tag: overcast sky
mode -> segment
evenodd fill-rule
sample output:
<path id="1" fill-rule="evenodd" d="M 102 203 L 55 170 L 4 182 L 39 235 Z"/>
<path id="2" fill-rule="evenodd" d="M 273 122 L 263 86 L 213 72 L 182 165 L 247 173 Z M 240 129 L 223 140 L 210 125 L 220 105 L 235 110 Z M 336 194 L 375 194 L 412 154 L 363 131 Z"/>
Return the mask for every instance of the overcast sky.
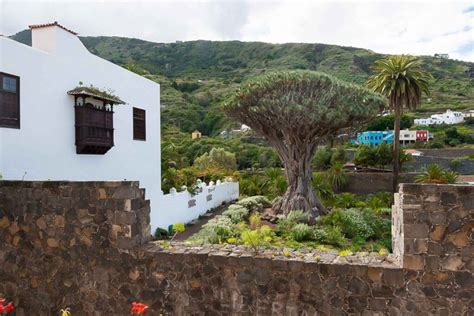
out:
<path id="1" fill-rule="evenodd" d="M 96 36 L 100 35 L 133 37 L 158 42 L 173 42 L 177 40 L 193 40 L 197 39 L 259 41 L 278 43 L 291 42 L 324 43 L 367 48 L 380 53 L 404 53 L 420 55 L 432 55 L 436 53 L 448 53 L 451 58 L 474 61 L 474 1 L 372 1 L 283 1 L 249 1 L 237 0 L 193 1 L 113 1 L 109 0 L 95 1 L 22 1 L 0 0 L 0 34 L 10 35 L 24 29 L 29 25 L 56 21 L 84 36 Z"/>

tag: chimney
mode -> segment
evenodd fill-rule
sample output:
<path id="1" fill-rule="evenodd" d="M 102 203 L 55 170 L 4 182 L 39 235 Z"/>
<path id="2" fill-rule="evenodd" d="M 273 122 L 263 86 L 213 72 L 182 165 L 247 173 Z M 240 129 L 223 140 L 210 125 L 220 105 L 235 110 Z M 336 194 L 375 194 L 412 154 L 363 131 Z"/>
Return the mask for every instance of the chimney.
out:
<path id="1" fill-rule="evenodd" d="M 85 49 L 85 46 L 81 42 L 77 36 L 77 33 L 61 25 L 56 21 L 52 23 L 32 25 L 29 26 L 32 34 L 32 47 L 44 51 L 48 53 L 57 55 L 60 54 L 68 54 L 73 53 L 79 49 Z"/>

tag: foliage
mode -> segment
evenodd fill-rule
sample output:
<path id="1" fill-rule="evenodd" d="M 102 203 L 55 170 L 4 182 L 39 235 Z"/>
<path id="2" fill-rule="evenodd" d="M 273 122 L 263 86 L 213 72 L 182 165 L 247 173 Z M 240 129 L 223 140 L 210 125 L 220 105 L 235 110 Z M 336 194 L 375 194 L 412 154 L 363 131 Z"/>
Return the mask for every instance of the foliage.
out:
<path id="1" fill-rule="evenodd" d="M 220 243 L 230 238 L 235 236 L 237 234 L 236 227 L 232 221 L 229 217 L 225 216 L 218 215 L 204 224 L 202 228 L 198 233 L 193 235 L 189 240 L 192 241 L 206 244 L 207 243 Z"/>
<path id="2" fill-rule="evenodd" d="M 154 238 L 159 240 L 160 239 L 167 239 L 169 237 L 169 233 L 168 230 L 159 227 L 155 230 L 154 237 Z"/>
<path id="3" fill-rule="evenodd" d="M 446 129 L 445 128 L 444 134 L 445 132 L 444 143 L 450 146 L 454 146 L 458 145 L 462 143 L 474 144 L 474 139 L 471 135 L 463 134 L 459 133 L 457 128 L 455 127 L 450 127 Z"/>
<path id="4" fill-rule="evenodd" d="M 224 172 L 222 173 L 230 174 L 237 169 L 236 159 L 235 154 L 226 151 L 222 148 L 213 148 L 209 153 L 205 153 L 194 161 L 194 165 L 197 169 L 201 171 L 210 170 L 218 170 Z"/>
<path id="5" fill-rule="evenodd" d="M 355 155 L 354 162 L 357 165 L 365 167 L 377 167 L 382 168 L 393 163 L 393 152 L 390 145 L 386 143 L 382 143 L 376 146 L 360 145 L 357 150 Z M 405 162 L 412 160 L 412 156 L 404 153 L 403 149 L 399 149 L 399 164 L 400 168 Z"/>
<path id="6" fill-rule="evenodd" d="M 392 188 L 393 192 L 397 191 L 399 171 L 401 168 L 400 163 L 399 134 L 401 127 L 401 115 L 404 109 L 410 110 L 414 110 L 419 107 L 422 101 L 422 94 L 430 95 L 429 86 L 433 78 L 432 75 L 421 67 L 422 61 L 418 58 L 401 54 L 400 56 L 393 56 L 376 61 L 373 66 L 375 74 L 370 77 L 367 82 L 367 87 L 373 91 L 381 93 L 387 97 L 389 106 L 394 112 L 394 117 L 393 164 L 393 177 Z"/>
<path id="7" fill-rule="evenodd" d="M 233 204 L 235 205 L 230 205 L 227 210 L 221 214 L 230 218 L 232 222 L 236 224 L 245 220 L 249 214 L 249 210 L 245 207 L 240 205 L 237 205 Z"/>
<path id="8" fill-rule="evenodd" d="M 307 214 L 302 211 L 298 210 L 294 211 L 290 211 L 286 216 L 281 216 L 278 221 L 277 226 L 277 233 L 282 236 L 285 236 L 291 233 L 292 229 L 299 223 L 304 223 L 309 221 L 309 218 Z"/>
<path id="9" fill-rule="evenodd" d="M 333 164 L 331 168 L 326 172 L 326 177 L 331 184 L 333 189 L 335 190 L 339 190 L 347 186 L 349 182 L 349 178 L 348 174 L 344 172 L 342 165 L 343 164 L 337 163 Z"/>
<path id="10" fill-rule="evenodd" d="M 72 316 L 71 311 L 70 313 L 70 308 L 65 308 L 67 309 L 61 309 L 60 312 L 60 316 Z"/>
<path id="11" fill-rule="evenodd" d="M 415 182 L 420 183 L 434 183 L 438 184 L 455 183 L 458 177 L 458 173 L 453 171 L 449 171 L 445 170 L 437 164 L 429 164 L 420 175 L 419 173 L 415 178 Z"/>
<path id="12" fill-rule="evenodd" d="M 250 246 L 256 253 L 258 251 L 259 247 L 270 244 L 269 243 L 272 239 L 272 230 L 268 225 L 264 225 L 253 229 L 244 229 L 241 233 L 241 239 L 244 245 Z"/>
<path id="13" fill-rule="evenodd" d="M 303 210 L 309 212 L 314 216 L 324 213 L 324 208 L 312 190 L 311 175 L 311 166 L 306 162 L 312 159 L 317 144 L 329 134 L 334 134 L 343 129 L 358 123 L 366 121 L 376 114 L 384 105 L 383 99 L 378 95 L 360 87 L 341 82 L 331 76 L 321 73 L 306 71 L 281 71 L 257 77 L 244 83 L 231 99 L 223 105 L 223 110 L 228 116 L 251 127 L 253 131 L 262 136 L 276 149 L 285 167 L 285 173 L 289 187 L 280 203 L 272 206 L 276 210 L 283 213 L 287 213 L 297 206 Z M 299 122 L 295 126 L 294 121 Z M 299 189 L 295 190 L 297 185 Z"/>
<path id="14" fill-rule="evenodd" d="M 313 167 L 317 170 L 325 170 L 329 168 L 330 168 L 331 164 L 332 155 L 333 155 L 331 148 L 329 146 L 325 146 L 316 150 L 312 163 L 313 161 Z"/>
<path id="15" fill-rule="evenodd" d="M 393 113 L 388 115 L 380 116 L 369 122 L 363 130 L 370 131 L 381 131 L 392 130 L 394 126 L 394 117 Z M 407 129 L 413 126 L 413 118 L 405 114 L 402 114 L 400 122 L 400 129 Z"/>
<path id="16" fill-rule="evenodd" d="M 236 204 L 244 207 L 250 211 L 252 212 L 255 211 L 262 211 L 264 208 L 272 206 L 270 202 L 266 197 L 262 196 L 251 196 L 253 197 L 249 197 L 239 200 Z"/>
<path id="17" fill-rule="evenodd" d="M 175 233 L 180 233 L 185 231 L 185 225 L 182 223 L 177 223 L 172 225 L 172 231 Z"/>
<path id="18" fill-rule="evenodd" d="M 299 223 L 294 226 L 291 231 L 291 235 L 294 240 L 299 242 L 309 240 L 311 239 L 313 235 L 313 231 L 311 227 L 308 224 L 304 223 Z"/>

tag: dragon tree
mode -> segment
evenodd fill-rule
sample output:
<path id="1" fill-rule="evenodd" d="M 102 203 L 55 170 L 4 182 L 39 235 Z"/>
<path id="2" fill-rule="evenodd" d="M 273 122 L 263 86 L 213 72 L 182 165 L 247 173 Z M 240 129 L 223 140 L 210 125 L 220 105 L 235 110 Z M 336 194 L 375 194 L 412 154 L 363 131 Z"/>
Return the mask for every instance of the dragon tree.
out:
<path id="1" fill-rule="evenodd" d="M 258 77 L 243 84 L 233 97 L 224 106 L 224 112 L 230 117 L 249 126 L 257 133 L 264 137 L 276 150 L 284 166 L 288 187 L 283 197 L 272 206 L 276 213 L 285 214 L 293 210 L 301 210 L 310 214 L 314 218 L 326 212 L 324 207 L 314 192 L 312 185 L 312 171 L 311 162 L 318 145 L 325 142 L 343 129 L 368 121 L 376 115 L 385 106 L 386 101 L 383 97 L 364 88 L 343 82 L 323 73 L 307 71 L 288 71 L 272 73 Z"/>

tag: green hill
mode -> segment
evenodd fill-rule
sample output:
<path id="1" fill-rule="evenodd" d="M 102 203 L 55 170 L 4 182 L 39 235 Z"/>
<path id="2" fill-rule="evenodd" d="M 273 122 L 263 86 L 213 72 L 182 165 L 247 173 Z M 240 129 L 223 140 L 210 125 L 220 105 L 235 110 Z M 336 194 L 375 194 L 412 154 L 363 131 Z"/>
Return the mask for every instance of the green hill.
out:
<path id="1" fill-rule="evenodd" d="M 223 117 L 219 106 L 229 93 L 233 92 L 244 79 L 265 72 L 281 69 L 307 69 L 325 72 L 347 81 L 363 84 L 371 73 L 370 67 L 373 62 L 386 56 L 364 49 L 332 45 L 292 43 L 288 44 L 272 44 L 257 42 L 223 41 L 198 41 L 167 43 L 155 43 L 137 39 L 116 37 L 80 37 L 84 44 L 91 52 L 143 75 L 162 84 L 162 124 L 175 126 L 186 132 L 197 129 L 208 135 L 215 135 L 224 128 L 234 124 Z M 422 115 L 447 109 L 474 109 L 474 63 L 422 56 L 425 68 L 431 72 L 436 79 L 433 85 L 431 100 L 425 99 L 421 108 L 416 115 Z M 31 36 L 28 31 L 22 31 L 11 38 L 27 44 L 31 43 Z"/>

